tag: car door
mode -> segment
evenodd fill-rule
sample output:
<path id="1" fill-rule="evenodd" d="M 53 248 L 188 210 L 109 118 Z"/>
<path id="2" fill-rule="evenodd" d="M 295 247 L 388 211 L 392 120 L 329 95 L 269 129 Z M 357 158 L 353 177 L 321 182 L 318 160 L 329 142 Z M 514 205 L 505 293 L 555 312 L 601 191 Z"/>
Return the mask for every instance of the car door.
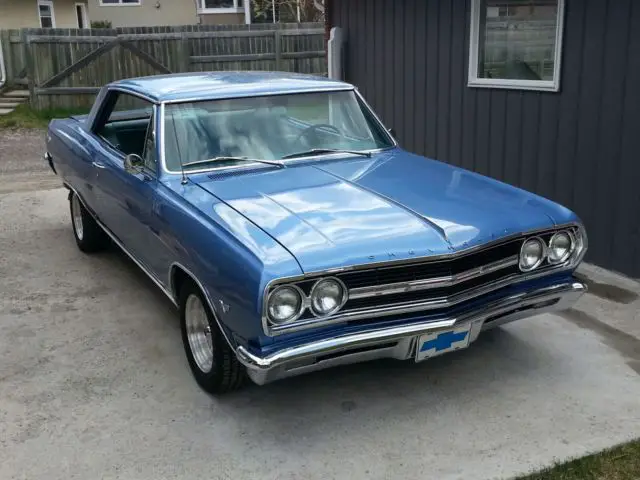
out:
<path id="1" fill-rule="evenodd" d="M 155 143 L 155 117 L 156 107 L 145 101 L 123 92 L 114 91 L 115 98 L 105 104 L 114 106 L 110 112 L 104 112 L 94 128 L 99 142 L 94 161 L 97 179 L 95 183 L 96 213 L 98 217 L 125 248 L 131 254 L 150 272 L 159 279 L 166 277 L 158 271 L 158 262 L 153 260 L 159 252 L 165 257 L 157 228 L 158 220 L 154 212 L 158 185 L 157 158 L 157 151 Z M 125 167 L 125 159 L 126 155 L 135 155 L 143 159 L 143 165 L 128 171 Z"/>

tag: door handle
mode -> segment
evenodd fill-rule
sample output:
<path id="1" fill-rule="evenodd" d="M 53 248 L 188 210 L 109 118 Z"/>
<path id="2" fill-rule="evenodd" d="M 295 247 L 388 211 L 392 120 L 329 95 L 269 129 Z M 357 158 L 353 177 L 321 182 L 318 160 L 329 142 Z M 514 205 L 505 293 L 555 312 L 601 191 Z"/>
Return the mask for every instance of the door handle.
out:
<path id="1" fill-rule="evenodd" d="M 103 164 L 99 162 L 95 161 L 93 161 L 92 164 L 94 167 L 102 169 L 106 168 L 107 167 Z"/>

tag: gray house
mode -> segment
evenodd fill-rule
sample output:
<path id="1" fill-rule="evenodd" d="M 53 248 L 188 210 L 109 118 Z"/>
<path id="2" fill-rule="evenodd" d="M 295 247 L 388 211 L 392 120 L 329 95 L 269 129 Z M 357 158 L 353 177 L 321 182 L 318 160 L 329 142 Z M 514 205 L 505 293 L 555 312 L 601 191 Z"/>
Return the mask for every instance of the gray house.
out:
<path id="1" fill-rule="evenodd" d="M 589 231 L 590 249 L 587 260 L 640 278 L 640 0 L 325 0 L 327 28 L 340 27 L 344 36 L 344 79 L 357 85 L 388 126 L 394 128 L 402 145 L 409 150 L 485 174 L 535 192 L 566 205 L 580 215 Z"/>

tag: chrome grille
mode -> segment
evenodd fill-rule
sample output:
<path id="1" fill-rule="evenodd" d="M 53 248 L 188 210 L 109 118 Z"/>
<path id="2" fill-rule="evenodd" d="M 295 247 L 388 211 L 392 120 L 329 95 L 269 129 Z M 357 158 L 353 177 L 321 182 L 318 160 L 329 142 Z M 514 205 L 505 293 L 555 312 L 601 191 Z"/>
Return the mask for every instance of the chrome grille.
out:
<path id="1" fill-rule="evenodd" d="M 519 274 L 518 256 L 523 240 L 518 239 L 449 260 L 435 261 L 410 264 L 387 265 L 382 267 L 336 274 L 335 276 L 344 282 L 349 291 L 349 299 L 342 309 L 341 313 L 384 306 L 447 298 L 472 289 Z M 314 282 L 309 280 L 297 284 L 308 294 Z M 308 311 L 300 319 L 314 318 Z"/>
<path id="2" fill-rule="evenodd" d="M 350 290 L 361 287 L 413 281 L 424 279 L 443 277 L 455 275 L 476 268 L 496 262 L 506 258 L 518 255 L 523 240 L 517 240 L 452 260 L 447 261 L 429 262 L 417 264 L 390 266 L 361 271 L 351 272 L 337 275 Z"/>
<path id="3" fill-rule="evenodd" d="M 394 293 L 382 296 L 374 296 L 351 299 L 344 306 L 343 311 L 354 309 L 369 308 L 376 307 L 382 304 L 387 305 L 394 305 L 408 302 L 421 301 L 438 298 L 444 298 L 456 295 L 484 285 L 488 283 L 498 281 L 506 277 L 520 273 L 517 264 L 489 274 L 477 277 L 468 281 L 458 283 L 444 287 L 406 292 Z"/>
<path id="4" fill-rule="evenodd" d="M 307 307 L 294 323 L 281 326 L 269 325 L 267 317 L 263 315 L 263 324 L 267 333 L 272 335 L 335 323 L 372 322 L 379 318 L 391 318 L 412 313 L 423 313 L 448 310 L 517 282 L 531 279 L 572 268 L 580 261 L 587 245 L 581 242 L 586 239 L 577 225 L 569 225 L 543 231 L 531 232 L 467 252 L 413 262 L 399 261 L 339 272 L 328 272 L 297 279 L 283 279 L 268 286 L 265 295 L 282 283 L 293 283 L 301 289 L 307 303 L 312 288 L 319 278 L 336 277 L 344 283 L 348 291 L 348 299 L 339 312 L 328 317 L 316 317 Z M 534 272 L 522 272 L 518 266 L 520 251 L 524 241 L 533 234 L 547 244 L 554 233 L 560 230 L 570 230 L 580 240 L 579 247 L 567 261 L 561 264 L 551 265 L 545 259 Z"/>

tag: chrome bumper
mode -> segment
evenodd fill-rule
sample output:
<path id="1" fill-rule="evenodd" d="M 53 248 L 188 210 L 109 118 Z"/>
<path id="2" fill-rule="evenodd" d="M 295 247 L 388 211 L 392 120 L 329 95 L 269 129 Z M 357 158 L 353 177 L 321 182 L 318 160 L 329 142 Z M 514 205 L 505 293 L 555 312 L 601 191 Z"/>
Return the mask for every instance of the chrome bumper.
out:
<path id="1" fill-rule="evenodd" d="M 587 289 L 585 284 L 572 280 L 531 291 L 519 293 L 493 302 L 457 317 L 422 322 L 409 325 L 372 329 L 363 332 L 347 334 L 285 349 L 265 357 L 258 357 L 241 346 L 236 349 L 237 358 L 246 366 L 249 377 L 256 383 L 260 385 L 284 378 L 336 366 L 384 358 L 404 360 L 412 358 L 415 354 L 417 339 L 422 334 L 470 323 L 470 342 L 475 341 L 481 331 L 531 316 L 569 309 Z"/>

